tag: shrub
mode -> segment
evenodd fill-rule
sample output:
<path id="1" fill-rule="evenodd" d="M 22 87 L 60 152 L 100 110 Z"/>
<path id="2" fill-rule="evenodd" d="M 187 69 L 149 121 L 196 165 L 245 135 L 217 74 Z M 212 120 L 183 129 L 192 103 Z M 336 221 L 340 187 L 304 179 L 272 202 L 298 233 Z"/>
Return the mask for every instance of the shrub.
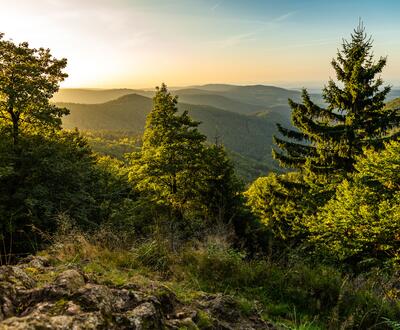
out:
<path id="1" fill-rule="evenodd" d="M 386 149 L 380 152 L 366 150 L 363 158 L 359 158 L 355 166 L 358 172 L 351 180 L 345 180 L 337 187 L 335 196 L 325 205 L 318 210 L 317 214 L 308 219 L 308 226 L 311 234 L 310 240 L 315 246 L 320 255 L 340 262 L 344 262 L 351 266 L 356 266 L 360 269 L 373 266 L 387 261 L 394 262 L 399 260 L 400 236 L 400 195 L 399 191 L 400 183 L 400 142 L 392 142 L 386 145 Z"/>

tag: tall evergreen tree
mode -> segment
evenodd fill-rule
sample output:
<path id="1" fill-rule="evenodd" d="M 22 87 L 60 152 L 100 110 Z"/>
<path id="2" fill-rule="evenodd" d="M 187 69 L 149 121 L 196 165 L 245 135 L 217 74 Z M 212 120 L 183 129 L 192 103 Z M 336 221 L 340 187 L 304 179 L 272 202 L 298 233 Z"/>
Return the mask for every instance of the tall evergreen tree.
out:
<path id="1" fill-rule="evenodd" d="M 372 39 L 366 35 L 364 26 L 360 23 L 351 36 L 351 41 L 343 40 L 342 49 L 338 51 L 336 59 L 332 59 L 332 65 L 335 70 L 339 85 L 331 79 L 323 91 L 323 98 L 327 104 L 326 108 L 319 106 L 312 101 L 308 92 L 304 89 L 302 95 L 302 103 L 297 103 L 289 99 L 289 104 L 292 109 L 292 123 L 298 130 L 285 128 L 278 124 L 278 129 L 284 138 L 274 137 L 275 144 L 282 150 L 273 149 L 273 155 L 283 167 L 306 169 L 314 174 L 347 173 L 354 171 L 355 157 L 362 153 L 362 148 L 366 146 L 374 146 L 382 149 L 384 141 L 398 138 L 398 134 L 395 129 L 400 127 L 400 117 L 398 111 L 384 107 L 385 98 L 390 90 L 390 86 L 382 87 L 383 82 L 379 75 L 386 64 L 386 57 L 374 62 L 372 50 Z"/>
<path id="2" fill-rule="evenodd" d="M 192 120 L 186 111 L 178 115 L 177 98 L 169 93 L 165 84 L 156 90 L 153 109 L 148 116 L 143 137 L 143 146 L 138 158 L 134 161 L 132 175 L 139 179 L 139 188 L 152 191 L 153 196 L 157 196 L 158 202 L 164 202 L 172 206 L 177 211 L 193 198 L 199 182 L 198 178 L 203 166 L 205 136 L 197 130 L 199 123 Z"/>
<path id="3" fill-rule="evenodd" d="M 240 196 L 241 184 L 234 174 L 234 166 L 231 160 L 227 157 L 225 149 L 222 145 L 216 144 L 205 147 L 204 160 L 205 164 L 202 176 L 202 182 L 199 193 L 200 200 L 206 209 L 206 216 L 209 222 L 230 223 L 235 218 L 240 202 Z"/>
<path id="4" fill-rule="evenodd" d="M 197 129 L 200 123 L 192 120 L 187 112 L 179 113 L 177 105 L 177 97 L 172 95 L 168 91 L 164 84 L 157 88 L 152 111 L 148 114 L 141 151 L 133 153 L 132 166 L 130 172 L 130 178 L 140 193 L 140 199 L 145 205 L 155 221 L 155 232 L 165 232 L 169 234 L 173 246 L 176 236 L 185 239 L 191 235 L 198 235 L 203 232 L 215 229 L 217 224 L 232 223 L 238 211 L 240 185 L 235 176 L 233 165 L 226 155 L 225 150 L 221 145 L 206 145 L 206 137 Z"/>

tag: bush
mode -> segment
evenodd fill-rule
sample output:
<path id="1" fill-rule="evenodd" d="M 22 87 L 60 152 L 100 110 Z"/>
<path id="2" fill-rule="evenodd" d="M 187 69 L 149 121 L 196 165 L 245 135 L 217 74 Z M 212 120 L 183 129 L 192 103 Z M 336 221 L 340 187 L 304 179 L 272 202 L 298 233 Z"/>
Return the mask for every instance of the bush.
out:
<path id="1" fill-rule="evenodd" d="M 27 253 L 43 248 L 43 236 L 39 233 L 44 232 L 51 234 L 57 229 L 57 216 L 67 216 L 74 220 L 76 225 L 88 230 L 96 228 L 104 221 L 109 218 L 122 202 L 127 198 L 135 198 L 131 187 L 127 182 L 126 174 L 120 169 L 119 164 L 104 158 L 99 160 L 92 152 L 85 139 L 76 131 L 70 132 L 59 131 L 46 135 L 21 135 L 18 152 L 13 149 L 10 140 L 4 139 L 0 145 L 0 157 L 6 165 L 0 173 L 0 225 L 2 245 L 7 247 L 7 252 L 12 254 Z"/>
<path id="2" fill-rule="evenodd" d="M 244 286 L 243 279 L 246 278 L 245 273 L 250 275 L 250 270 L 243 261 L 245 254 L 228 247 L 223 243 L 215 241 L 197 249 L 189 248 L 183 252 L 181 261 L 185 268 L 184 272 L 188 271 L 192 280 L 199 285 L 200 288 L 207 291 L 213 291 L 224 290 L 227 288 L 235 288 Z"/>
<path id="3" fill-rule="evenodd" d="M 257 306 L 255 299 L 262 304 L 264 313 L 268 319 L 292 319 L 295 310 L 302 326 L 308 324 L 313 328 L 324 327 L 349 329 L 368 328 L 378 325 L 383 328 L 390 328 L 384 324 L 384 318 L 395 320 L 400 318 L 400 306 L 397 301 L 399 292 L 395 289 L 397 284 L 397 275 L 383 272 L 360 275 L 354 278 L 342 273 L 339 269 L 329 266 L 303 263 L 298 258 L 288 263 L 283 264 L 259 259 L 247 259 L 244 253 L 233 249 L 222 240 L 214 240 L 197 249 L 191 248 L 186 249 L 181 255 L 179 273 L 175 272 L 175 276 L 188 282 L 192 287 L 208 292 L 223 292 L 236 296 L 239 304 L 246 300 L 246 310 L 250 308 L 247 303 L 252 302 L 253 306 Z"/>
<path id="4" fill-rule="evenodd" d="M 140 265 L 149 269 L 152 271 L 159 272 L 164 275 L 168 274 L 170 272 L 170 268 L 173 263 L 173 254 L 169 248 L 168 242 L 161 240 L 148 240 L 133 247 L 132 250 L 136 260 L 140 263 Z"/>
<path id="5" fill-rule="evenodd" d="M 386 149 L 380 152 L 376 152 L 372 150 L 366 150 L 363 158 L 359 158 L 355 166 L 358 172 L 349 180 L 345 180 L 337 187 L 335 196 L 325 205 L 318 210 L 317 214 L 308 219 L 308 227 L 311 235 L 310 242 L 315 244 L 315 248 L 324 259 L 330 258 L 337 262 L 345 263 L 360 270 L 387 262 L 394 263 L 400 259 L 399 251 L 400 247 L 400 173 L 399 169 L 400 159 L 400 142 L 393 142 L 386 145 Z"/>
<path id="6" fill-rule="evenodd" d="M 308 207 L 305 202 L 306 191 L 292 191 L 290 186 L 300 186 L 302 181 L 301 175 L 294 173 L 279 174 L 272 173 L 265 177 L 261 177 L 254 181 L 245 194 L 248 206 L 252 212 L 266 227 L 271 233 L 268 244 L 273 248 L 279 249 L 286 246 L 297 244 L 301 238 L 305 235 L 305 227 L 303 221 L 303 217 L 307 212 Z"/>

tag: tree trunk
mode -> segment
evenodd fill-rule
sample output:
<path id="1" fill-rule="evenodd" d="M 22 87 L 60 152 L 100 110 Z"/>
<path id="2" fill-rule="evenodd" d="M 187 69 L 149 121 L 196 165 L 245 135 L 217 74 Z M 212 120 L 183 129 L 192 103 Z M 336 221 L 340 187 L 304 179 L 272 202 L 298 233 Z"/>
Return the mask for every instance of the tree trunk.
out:
<path id="1" fill-rule="evenodd" d="M 12 122 L 12 136 L 14 148 L 18 145 L 19 135 L 19 125 L 20 113 L 14 109 L 14 100 L 12 99 L 10 100 L 9 101 L 8 108 L 8 112 L 10 115 Z"/>
<path id="2" fill-rule="evenodd" d="M 15 117 L 17 116 L 13 116 L 12 122 L 13 121 L 12 135 L 13 139 L 13 143 L 14 147 L 17 147 L 19 138 L 19 122 L 18 118 Z"/>

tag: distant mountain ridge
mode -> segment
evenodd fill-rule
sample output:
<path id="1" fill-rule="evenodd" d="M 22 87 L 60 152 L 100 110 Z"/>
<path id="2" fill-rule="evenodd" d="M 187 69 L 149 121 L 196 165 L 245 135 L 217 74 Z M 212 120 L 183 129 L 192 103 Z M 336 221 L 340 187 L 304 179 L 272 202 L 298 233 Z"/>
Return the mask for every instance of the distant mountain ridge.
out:
<path id="1" fill-rule="evenodd" d="M 259 161 L 270 160 L 270 148 L 272 141 L 272 133 L 275 129 L 275 122 L 284 120 L 278 115 L 274 114 L 264 117 L 243 114 L 232 112 L 206 105 L 196 105 L 179 102 L 178 106 L 181 111 L 187 110 L 194 119 L 201 122 L 200 129 L 212 143 L 217 138 L 231 150 L 245 156 Z M 76 127 L 82 130 L 98 130 L 125 131 L 134 134 L 143 134 L 147 114 L 152 110 L 152 99 L 136 94 L 130 94 L 105 103 L 95 104 L 58 103 L 58 105 L 69 109 L 71 113 L 63 119 L 63 127 L 72 129 Z"/>
<path id="2" fill-rule="evenodd" d="M 197 105 L 205 105 L 241 114 L 269 113 L 279 111 L 280 115 L 289 119 L 290 115 L 290 110 L 287 101 L 289 97 L 297 101 L 300 100 L 300 92 L 272 86 L 257 85 L 249 86 L 243 86 L 220 84 L 210 84 L 208 85 L 184 88 L 179 88 L 171 92 L 179 97 L 179 102 L 187 103 Z M 120 97 L 131 94 L 136 94 L 148 97 L 154 96 L 154 91 L 130 89 L 108 89 L 104 90 L 82 89 L 62 89 L 54 96 L 53 101 L 59 103 L 99 104 L 118 99 Z"/>
<path id="3" fill-rule="evenodd" d="M 271 158 L 272 137 L 276 132 L 276 123 L 280 123 L 286 126 L 291 126 L 290 117 L 291 111 L 287 103 L 289 97 L 299 102 L 301 95 L 300 91 L 283 89 L 279 87 L 259 85 L 247 86 L 240 86 L 221 84 L 200 85 L 187 88 L 180 88 L 170 91 L 178 96 L 178 106 L 181 111 L 187 110 L 194 119 L 202 122 L 199 128 L 207 137 L 210 142 L 217 140 L 223 143 L 238 162 L 244 165 L 244 173 L 246 169 L 246 159 L 254 173 L 270 169 L 277 169 L 277 164 Z M 71 114 L 63 119 L 63 127 L 95 131 L 101 130 L 125 132 L 134 135 L 143 134 L 147 114 L 151 111 L 153 91 L 129 89 L 113 89 L 105 90 L 83 89 L 62 89 L 53 99 L 59 105 L 70 109 Z M 313 94 L 312 98 L 316 102 L 322 103 L 321 95 Z"/>
<path id="4" fill-rule="evenodd" d="M 151 96 L 154 92 L 148 92 L 141 90 L 130 89 L 126 88 L 122 89 L 93 89 L 67 88 L 63 88 L 53 97 L 52 101 L 56 103 L 69 103 L 92 104 L 98 104 L 103 103 L 114 100 L 122 96 L 131 94 L 135 93 L 139 93 L 145 95 Z"/>
<path id="5" fill-rule="evenodd" d="M 274 106 L 278 104 L 287 106 L 287 99 L 292 98 L 299 101 L 301 95 L 300 90 L 291 89 L 287 89 L 280 87 L 265 85 L 246 85 L 242 86 L 238 85 L 220 84 L 206 84 L 187 87 L 172 88 L 171 91 L 175 94 L 182 97 L 194 96 L 216 95 L 240 102 L 251 106 L 266 107 Z M 70 88 L 69 88 L 62 88 L 53 98 L 54 102 L 80 103 L 83 104 L 95 104 L 102 103 L 116 99 L 122 96 L 135 93 L 144 96 L 151 97 L 154 95 L 154 91 L 146 89 L 131 89 L 127 88 L 109 89 Z M 393 88 L 387 97 L 388 101 L 400 97 L 400 88 Z M 320 93 L 311 93 L 312 99 L 318 103 L 323 103 L 322 96 L 322 88 Z"/>

